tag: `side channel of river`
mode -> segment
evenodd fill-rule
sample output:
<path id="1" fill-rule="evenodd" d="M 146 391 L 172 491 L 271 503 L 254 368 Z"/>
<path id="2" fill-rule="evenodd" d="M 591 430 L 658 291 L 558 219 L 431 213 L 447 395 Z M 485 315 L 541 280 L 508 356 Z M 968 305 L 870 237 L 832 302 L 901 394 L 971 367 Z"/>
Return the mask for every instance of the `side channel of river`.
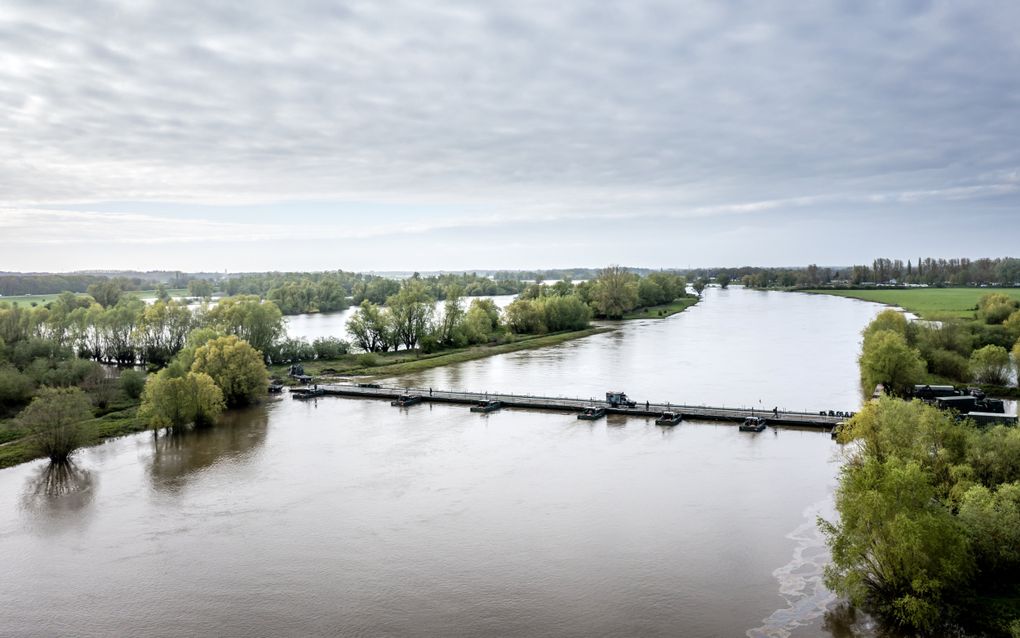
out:
<path id="1" fill-rule="evenodd" d="M 785 429 L 745 435 L 732 426 L 687 422 L 669 430 L 644 419 L 616 417 L 589 425 L 563 414 L 508 410 L 483 417 L 456 406 L 419 406 L 401 411 L 382 402 L 336 399 L 300 402 L 285 398 L 229 415 L 217 428 L 170 437 L 130 436 L 81 452 L 74 475 L 54 478 L 40 461 L 0 471 L 0 543 L 5 561 L 0 577 L 0 636 L 105 635 L 674 636 L 846 636 L 824 612 L 833 600 L 818 578 L 827 553 L 812 523 L 828 511 L 841 452 L 824 432 Z M 664 321 L 627 323 L 618 331 L 541 350 L 494 357 L 401 379 L 416 385 L 590 396 L 618 386 L 639 398 L 667 398 L 704 403 L 845 409 L 860 405 L 855 359 L 860 331 L 880 306 L 831 297 L 709 289 L 703 304 Z"/>

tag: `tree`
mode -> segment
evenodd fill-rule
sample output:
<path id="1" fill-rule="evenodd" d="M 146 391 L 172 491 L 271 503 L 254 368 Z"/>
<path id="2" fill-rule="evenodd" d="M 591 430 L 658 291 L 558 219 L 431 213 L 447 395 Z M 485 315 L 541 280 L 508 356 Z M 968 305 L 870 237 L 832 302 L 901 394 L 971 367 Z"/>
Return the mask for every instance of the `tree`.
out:
<path id="1" fill-rule="evenodd" d="M 66 463 L 71 455 L 81 446 L 85 438 L 81 422 L 92 417 L 92 404 L 80 388 L 43 388 L 18 417 L 19 422 L 30 434 L 33 445 L 38 453 L 49 458 L 54 463 Z"/>
<path id="2" fill-rule="evenodd" d="M 535 300 L 523 299 L 516 299 L 505 308 L 506 323 L 511 331 L 518 334 L 540 334 L 547 331 L 544 321 L 544 315 Z"/>
<path id="3" fill-rule="evenodd" d="M 256 402 L 266 393 L 269 379 L 262 355 L 245 341 L 233 335 L 227 335 L 210 341 L 196 350 L 191 368 L 191 372 L 208 374 L 223 393 L 223 398 L 228 406 L 235 406 Z"/>
<path id="4" fill-rule="evenodd" d="M 347 330 L 354 339 L 354 345 L 365 352 L 387 351 L 392 340 L 391 333 L 391 324 L 388 312 L 385 312 L 366 298 L 347 322 Z"/>
<path id="5" fill-rule="evenodd" d="M 502 328 L 499 309 L 491 299 L 473 299 L 466 314 L 464 322 L 464 329 L 470 343 L 485 343 L 490 341 Z"/>
<path id="6" fill-rule="evenodd" d="M 837 523 L 818 520 L 830 546 L 833 563 L 825 569 L 825 584 L 832 590 L 849 598 L 854 605 L 866 606 L 897 623 L 932 634 L 952 620 L 953 603 L 966 588 L 974 572 L 973 559 L 963 526 L 956 520 L 948 500 L 956 473 L 964 460 L 969 431 L 947 413 L 918 402 L 905 402 L 887 397 L 865 405 L 840 435 L 841 441 L 858 440 L 850 460 L 842 467 L 836 495 Z"/>
<path id="7" fill-rule="evenodd" d="M 218 304 L 209 310 L 207 318 L 211 326 L 229 335 L 234 335 L 248 343 L 259 352 L 267 353 L 272 345 L 285 331 L 282 312 L 272 301 L 262 301 L 255 295 L 241 295 L 220 300 Z"/>
<path id="8" fill-rule="evenodd" d="M 143 391 L 146 381 L 146 374 L 137 370 L 127 369 L 120 374 L 119 380 L 119 384 L 123 392 L 131 399 L 138 399 Z"/>
<path id="9" fill-rule="evenodd" d="M 117 304 L 120 300 L 124 290 L 120 282 L 114 279 L 110 279 L 102 282 L 98 282 L 88 286 L 87 293 L 95 299 L 97 303 L 104 307 L 111 307 Z"/>
<path id="10" fill-rule="evenodd" d="M 170 301 L 171 297 L 165 283 L 159 282 L 155 290 L 155 297 L 157 301 L 161 301 L 165 302 Z"/>
<path id="11" fill-rule="evenodd" d="M 142 401 L 138 414 L 140 419 L 155 430 L 166 428 L 178 428 L 193 424 L 212 424 L 219 416 L 225 407 L 223 393 L 210 376 L 200 372 L 188 372 L 183 374 L 167 368 L 149 377 L 142 393 Z"/>
<path id="12" fill-rule="evenodd" d="M 993 345 L 988 345 L 973 352 L 970 358 L 970 368 L 973 376 L 977 382 L 998 385 L 1004 385 L 1008 382 L 1010 366 L 1010 359 L 1008 351 L 1004 347 Z"/>
<path id="13" fill-rule="evenodd" d="M 392 319 L 392 326 L 397 340 L 408 349 L 413 349 L 427 331 L 431 322 L 434 308 L 434 299 L 429 293 L 426 285 L 420 279 L 412 277 L 404 281 L 399 292 L 395 295 L 391 296 L 387 301 Z"/>
<path id="14" fill-rule="evenodd" d="M 31 400 L 35 387 L 33 379 L 13 366 L 0 364 L 0 415 L 13 411 Z"/>
<path id="15" fill-rule="evenodd" d="M 465 311 L 461 304 L 462 290 L 458 285 L 452 285 L 447 288 L 443 312 L 435 331 L 435 339 L 440 347 L 452 347 L 463 346 L 466 342 L 463 326 Z"/>
<path id="16" fill-rule="evenodd" d="M 1004 294 L 998 293 L 992 293 L 983 296 L 979 301 L 977 305 L 977 313 L 978 317 L 988 324 L 1001 324 L 1017 309 L 1020 302 Z"/>
<path id="17" fill-rule="evenodd" d="M 912 386 L 922 380 L 925 370 L 925 364 L 918 351 L 910 347 L 902 335 L 892 330 L 880 330 L 871 334 L 864 340 L 860 362 L 863 388 L 868 392 L 881 382 L 888 392 L 900 396 L 905 396 Z"/>
<path id="18" fill-rule="evenodd" d="M 612 265 L 600 271 L 593 285 L 592 292 L 592 299 L 597 315 L 611 319 L 621 319 L 624 314 L 638 306 L 639 297 L 637 276 L 616 265 Z"/>
<path id="19" fill-rule="evenodd" d="M 213 283 L 205 279 L 193 279 L 188 282 L 187 287 L 189 296 L 199 298 L 208 299 L 212 296 L 214 289 Z"/>
<path id="20" fill-rule="evenodd" d="M 880 312 L 868 325 L 862 333 L 865 340 L 873 333 L 883 330 L 889 330 L 895 332 L 908 339 L 908 334 L 909 324 L 905 316 L 902 312 L 891 309 L 887 309 Z"/>
<path id="21" fill-rule="evenodd" d="M 703 291 L 707 286 L 707 281 L 703 278 L 697 278 L 693 284 L 693 287 L 696 293 L 700 296 Z"/>
<path id="22" fill-rule="evenodd" d="M 719 285 L 722 289 L 727 289 L 731 281 L 731 276 L 724 274 L 717 277 L 717 281 Z"/>

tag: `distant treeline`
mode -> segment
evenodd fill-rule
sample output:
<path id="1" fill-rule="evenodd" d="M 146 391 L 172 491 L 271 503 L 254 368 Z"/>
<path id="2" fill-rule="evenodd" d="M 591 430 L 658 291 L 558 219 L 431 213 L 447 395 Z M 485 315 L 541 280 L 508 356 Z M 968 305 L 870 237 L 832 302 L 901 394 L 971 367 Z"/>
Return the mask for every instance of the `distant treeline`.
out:
<path id="1" fill-rule="evenodd" d="M 401 290 L 401 281 L 376 275 L 339 271 L 312 273 L 277 273 L 249 274 L 231 278 L 221 283 L 221 292 L 229 296 L 240 294 L 254 294 L 273 301 L 287 315 L 314 312 L 325 312 L 343 310 L 352 304 L 359 305 L 366 300 L 380 305 Z M 445 274 L 426 277 L 414 276 L 423 283 L 427 293 L 434 299 L 443 301 L 450 286 L 458 286 L 465 296 L 476 296 L 518 294 L 525 286 L 517 281 L 495 281 L 481 275 L 467 274 Z"/>
<path id="2" fill-rule="evenodd" d="M 712 273 L 725 273 L 749 286 L 760 288 L 776 287 L 861 286 L 885 285 L 970 286 L 988 285 L 1011 286 L 1020 285 L 1020 259 L 1015 258 L 947 259 L 919 258 L 915 261 L 910 259 L 905 262 L 899 259 L 877 258 L 869 265 L 862 264 L 845 267 L 820 267 L 814 264 L 801 268 L 763 268 L 741 269 L 748 271 L 738 275 L 731 269 L 716 269 Z"/>
<path id="3" fill-rule="evenodd" d="M 0 295 L 8 296 L 15 295 L 31 295 L 58 294 L 62 292 L 85 293 L 91 285 L 107 282 L 112 279 L 117 281 L 123 290 L 137 290 L 143 287 L 155 287 L 154 283 L 138 278 L 128 278 L 124 277 L 112 278 L 100 275 L 72 274 L 5 274 L 0 276 Z"/>

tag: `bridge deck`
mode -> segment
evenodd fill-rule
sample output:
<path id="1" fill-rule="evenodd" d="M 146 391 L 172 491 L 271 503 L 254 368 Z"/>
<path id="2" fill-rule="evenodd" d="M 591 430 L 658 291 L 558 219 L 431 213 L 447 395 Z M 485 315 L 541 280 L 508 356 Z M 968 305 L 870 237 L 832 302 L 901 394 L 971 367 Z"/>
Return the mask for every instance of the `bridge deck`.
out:
<path id="1" fill-rule="evenodd" d="M 403 394 L 420 395 L 425 402 L 473 405 L 486 400 L 496 400 L 502 402 L 503 407 L 578 412 L 587 407 L 594 406 L 606 408 L 608 413 L 650 417 L 656 417 L 666 411 L 681 412 L 684 418 L 734 422 L 743 422 L 747 416 L 765 416 L 770 424 L 830 429 L 845 418 L 802 412 L 779 412 L 778 416 L 773 416 L 772 412 L 742 408 L 698 406 L 674 403 L 640 403 L 634 408 L 612 407 L 605 401 L 599 400 L 493 393 L 464 392 L 388 386 L 372 387 L 350 384 L 319 384 L 318 388 L 327 396 L 349 397 L 392 400 Z M 294 388 L 290 392 L 298 393 L 307 392 L 308 388 Z"/>

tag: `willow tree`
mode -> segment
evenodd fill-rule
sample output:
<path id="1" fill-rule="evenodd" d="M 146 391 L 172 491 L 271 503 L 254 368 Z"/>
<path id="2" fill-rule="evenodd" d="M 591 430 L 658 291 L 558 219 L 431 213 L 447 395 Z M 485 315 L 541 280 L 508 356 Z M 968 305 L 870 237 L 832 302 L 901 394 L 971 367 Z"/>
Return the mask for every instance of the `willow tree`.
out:
<path id="1" fill-rule="evenodd" d="M 49 458 L 54 463 L 66 463 L 71 455 L 81 446 L 85 439 L 82 422 L 92 417 L 92 405 L 87 395 L 80 388 L 43 388 L 18 417 L 20 424 L 29 432 L 32 444 L 38 453 Z"/>
<path id="2" fill-rule="evenodd" d="M 592 286 L 592 299 L 597 315 L 611 319 L 620 319 L 625 314 L 637 306 L 639 302 L 639 285 L 637 276 L 618 265 L 613 265 L 599 271 L 598 275 Z"/>
<path id="3" fill-rule="evenodd" d="M 222 392 L 227 406 L 237 406 L 256 402 L 266 393 L 269 381 L 268 372 L 264 364 L 262 355 L 244 340 L 232 335 L 228 335 L 210 341 L 196 350 L 190 372 L 208 374 Z"/>

